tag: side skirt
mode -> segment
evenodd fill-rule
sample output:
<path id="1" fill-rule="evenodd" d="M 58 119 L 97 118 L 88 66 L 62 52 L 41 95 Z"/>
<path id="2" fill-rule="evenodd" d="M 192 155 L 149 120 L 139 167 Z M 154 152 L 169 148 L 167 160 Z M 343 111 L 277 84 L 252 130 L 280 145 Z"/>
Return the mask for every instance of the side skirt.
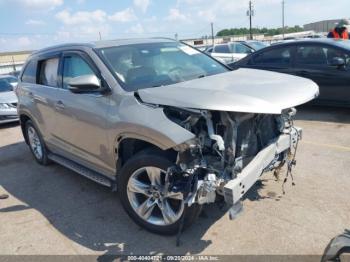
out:
<path id="1" fill-rule="evenodd" d="M 51 153 L 48 156 L 49 159 L 85 177 L 95 182 L 104 186 L 109 187 L 113 190 L 111 191 L 116 191 L 116 183 L 115 179 L 113 179 L 104 175 L 94 171 L 75 162 L 58 155 Z"/>

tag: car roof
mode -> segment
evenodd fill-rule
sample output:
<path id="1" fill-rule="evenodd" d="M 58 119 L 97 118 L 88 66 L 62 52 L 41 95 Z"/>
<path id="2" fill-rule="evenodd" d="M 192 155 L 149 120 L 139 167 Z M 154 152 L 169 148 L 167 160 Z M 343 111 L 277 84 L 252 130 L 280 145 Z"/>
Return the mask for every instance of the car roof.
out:
<path id="1" fill-rule="evenodd" d="M 117 46 L 136 44 L 158 43 L 175 42 L 176 42 L 176 40 L 169 38 L 132 38 L 128 39 L 124 39 L 106 40 L 92 42 L 86 43 L 87 42 L 77 43 L 67 43 L 53 46 L 41 49 L 33 53 L 33 55 L 37 55 L 37 54 L 60 50 L 72 47 L 78 47 L 99 48 L 105 48 Z"/>
<path id="2" fill-rule="evenodd" d="M 270 46 L 272 48 L 278 46 L 288 45 L 303 44 L 327 44 L 337 46 L 343 48 L 349 49 L 350 51 L 350 41 L 348 40 L 339 39 L 327 38 L 308 38 L 304 39 L 305 38 L 301 39 L 289 40 L 285 42 L 278 42 Z M 348 48 L 347 46 L 348 44 Z"/>

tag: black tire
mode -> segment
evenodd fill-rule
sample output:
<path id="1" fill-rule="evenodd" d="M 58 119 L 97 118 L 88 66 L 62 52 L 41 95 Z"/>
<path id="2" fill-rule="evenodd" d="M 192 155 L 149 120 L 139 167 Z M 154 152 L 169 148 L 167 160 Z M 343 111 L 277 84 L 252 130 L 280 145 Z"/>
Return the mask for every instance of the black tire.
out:
<path id="1" fill-rule="evenodd" d="M 201 205 L 194 204 L 189 207 L 185 204 L 184 210 L 180 218 L 175 223 L 168 225 L 155 225 L 146 221 L 139 216 L 134 210 L 129 201 L 127 193 L 127 187 L 130 176 L 137 170 L 143 167 L 150 166 L 157 167 L 163 170 L 168 170 L 166 169 L 174 164 L 167 158 L 166 158 L 164 153 L 157 151 L 151 151 L 147 150 L 139 153 L 134 156 L 127 161 L 120 171 L 118 175 L 118 193 L 122 204 L 128 215 L 139 225 L 149 231 L 157 234 L 166 235 L 173 235 L 177 233 L 179 229 L 180 225 L 182 219 L 184 219 L 183 230 L 185 229 L 193 223 L 199 215 L 201 210 Z M 186 216 L 183 218 L 184 214 Z"/>
<path id="2" fill-rule="evenodd" d="M 51 162 L 48 158 L 48 151 L 45 145 L 44 141 L 40 132 L 36 127 L 31 120 L 27 120 L 25 124 L 25 133 L 28 140 L 28 145 L 35 159 L 40 165 L 45 165 L 43 166 L 50 164 Z M 38 156 L 34 153 L 33 149 L 30 144 L 29 139 L 29 135 L 28 130 L 32 127 L 35 131 L 37 135 L 41 145 L 42 155 L 41 157 L 36 157 Z"/>

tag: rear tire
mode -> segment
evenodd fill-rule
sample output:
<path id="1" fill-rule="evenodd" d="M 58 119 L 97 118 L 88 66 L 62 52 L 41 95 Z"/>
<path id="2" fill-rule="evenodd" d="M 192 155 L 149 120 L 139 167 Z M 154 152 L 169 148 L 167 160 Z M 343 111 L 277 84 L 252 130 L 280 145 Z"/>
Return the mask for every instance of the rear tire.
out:
<path id="1" fill-rule="evenodd" d="M 48 158 L 48 152 L 44 142 L 40 133 L 31 120 L 27 120 L 25 124 L 25 130 L 28 141 L 28 144 L 31 151 L 35 159 L 39 164 L 43 165 L 47 165 L 51 162 Z"/>
<path id="2" fill-rule="evenodd" d="M 159 189 L 164 185 L 165 171 L 174 164 L 167 158 L 162 151 L 147 150 L 139 153 L 128 160 L 122 168 L 118 176 L 118 193 L 123 206 L 129 216 L 140 226 L 151 232 L 164 235 L 172 235 L 178 232 L 183 217 L 185 215 L 183 229 L 184 229 L 192 224 L 198 216 L 201 210 L 201 206 L 195 203 L 189 207 L 184 202 L 178 194 L 170 194 L 164 193 L 164 190 L 154 191 L 157 186 L 152 186 L 154 181 L 154 185 L 159 185 Z M 159 177 L 154 179 L 151 177 Z"/>

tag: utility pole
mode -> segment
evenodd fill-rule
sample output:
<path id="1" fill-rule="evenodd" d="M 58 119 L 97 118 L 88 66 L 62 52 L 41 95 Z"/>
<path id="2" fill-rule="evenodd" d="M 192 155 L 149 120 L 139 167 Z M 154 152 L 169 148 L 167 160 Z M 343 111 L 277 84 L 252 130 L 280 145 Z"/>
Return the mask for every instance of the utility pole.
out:
<path id="1" fill-rule="evenodd" d="M 254 12 L 253 8 L 252 1 L 249 1 L 249 8 L 247 12 L 247 16 L 249 16 L 250 27 L 249 28 L 250 37 L 251 41 L 253 39 L 252 26 L 252 17 L 254 16 Z"/>
<path id="2" fill-rule="evenodd" d="M 178 41 L 178 32 L 177 34 L 176 32 L 174 36 L 176 41 Z"/>
<path id="3" fill-rule="evenodd" d="M 285 2 L 286 1 L 282 0 L 282 30 L 283 40 L 285 36 Z"/>
<path id="4" fill-rule="evenodd" d="M 101 33 L 99 30 L 99 40 L 102 40 Z"/>
<path id="5" fill-rule="evenodd" d="M 213 26 L 213 22 L 211 22 L 211 29 L 212 41 L 212 45 L 214 45 L 214 33 Z"/>

